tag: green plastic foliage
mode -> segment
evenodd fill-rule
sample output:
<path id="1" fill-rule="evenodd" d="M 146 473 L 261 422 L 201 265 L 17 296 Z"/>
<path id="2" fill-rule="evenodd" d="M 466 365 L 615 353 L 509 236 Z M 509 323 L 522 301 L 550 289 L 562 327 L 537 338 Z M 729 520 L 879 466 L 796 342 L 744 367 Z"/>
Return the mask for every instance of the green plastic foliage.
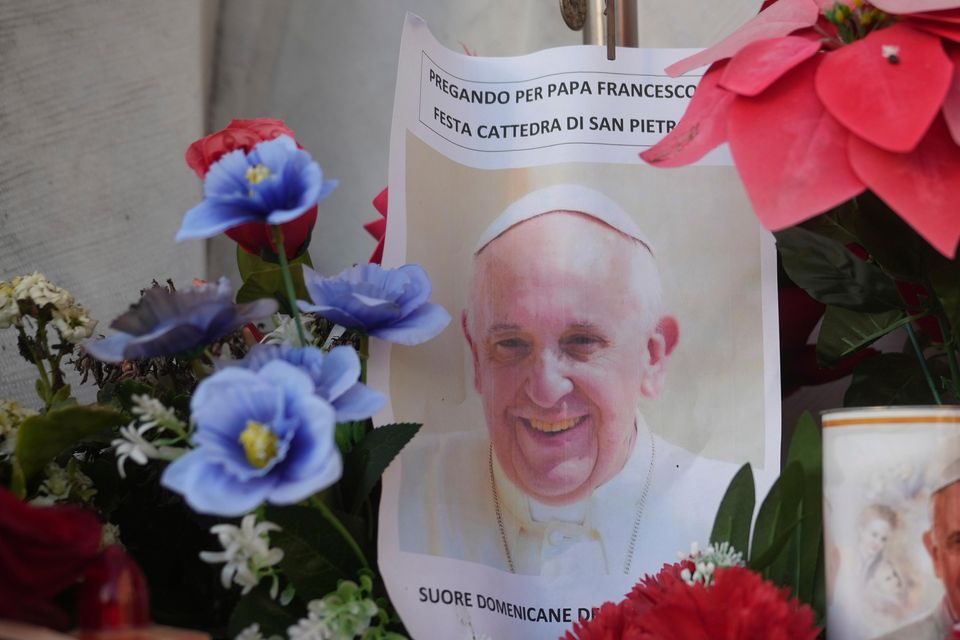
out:
<path id="1" fill-rule="evenodd" d="M 262 635 L 266 638 L 276 635 L 283 638 L 287 637 L 287 629 L 298 622 L 300 616 L 306 614 L 303 607 L 285 607 L 271 597 L 269 593 L 269 580 L 263 583 L 241 598 L 232 612 L 228 625 L 228 637 L 235 638 L 242 631 L 254 623 L 258 624 Z"/>
<path id="2" fill-rule="evenodd" d="M 822 566 L 824 557 L 822 510 L 822 444 L 819 427 L 808 411 L 799 420 L 791 442 L 785 467 L 762 502 L 749 541 L 755 496 L 750 465 L 744 465 L 734 477 L 719 507 L 710 542 L 727 542 L 743 553 L 749 567 L 780 586 L 787 586 L 801 601 L 811 605 L 822 622 L 824 613 L 824 571 Z"/>
<path id="3" fill-rule="evenodd" d="M 876 313 L 859 312 L 835 306 L 827 306 L 820 330 L 816 348 L 817 358 L 821 365 L 832 368 L 841 360 L 867 347 L 877 340 L 915 320 L 915 316 L 908 316 L 903 310 L 893 309 Z"/>
<path id="4" fill-rule="evenodd" d="M 24 483 L 28 483 L 41 472 L 46 465 L 58 455 L 74 445 L 103 431 L 113 429 L 126 423 L 127 419 L 122 413 L 108 408 L 97 406 L 67 406 L 41 415 L 29 417 L 20 424 L 14 456 L 15 475 Z M 16 490 L 22 497 L 25 486 L 17 486 Z"/>
<path id="5" fill-rule="evenodd" d="M 790 279 L 805 290 L 815 299 L 825 304 L 871 313 L 901 308 L 903 304 L 893 280 L 875 265 L 860 259 L 839 242 L 803 228 L 795 227 L 775 233 L 783 267 Z"/>
<path id="6" fill-rule="evenodd" d="M 755 503 L 755 488 L 751 466 L 748 462 L 740 468 L 733 478 L 719 506 L 710 538 L 711 542 L 717 543 L 727 541 L 737 550 L 744 551 L 748 548 L 751 525 Z"/>
<path id="7" fill-rule="evenodd" d="M 857 407 L 930 404 L 935 402 L 921 369 L 915 355 L 901 353 L 884 353 L 869 358 L 859 363 L 854 371 L 852 381 L 844 396 L 844 407 Z M 930 359 L 927 364 L 936 371 L 938 363 Z"/>
<path id="8" fill-rule="evenodd" d="M 286 313 L 291 313 L 283 282 L 282 272 L 278 264 L 272 263 L 250 254 L 238 247 L 237 252 L 237 260 L 243 283 L 236 296 L 236 303 L 248 303 L 263 298 L 276 298 Z M 296 295 L 298 299 L 309 300 L 309 295 L 305 286 L 302 265 L 312 266 L 308 253 L 304 253 L 290 261 L 290 269 Z"/>
<path id="9" fill-rule="evenodd" d="M 383 426 L 369 431 L 361 441 L 350 450 L 344 461 L 344 474 L 341 481 L 345 498 L 344 503 L 352 513 L 356 513 L 393 459 L 420 429 L 421 425 L 416 423 L 398 423 Z"/>

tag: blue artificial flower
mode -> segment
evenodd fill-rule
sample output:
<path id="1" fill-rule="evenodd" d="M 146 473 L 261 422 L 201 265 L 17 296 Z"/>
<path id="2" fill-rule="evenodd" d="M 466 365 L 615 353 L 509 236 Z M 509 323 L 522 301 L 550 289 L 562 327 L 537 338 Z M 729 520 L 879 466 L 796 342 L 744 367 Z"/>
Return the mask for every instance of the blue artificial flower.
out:
<path id="1" fill-rule="evenodd" d="M 280 360 L 295 365 L 308 374 L 314 383 L 316 394 L 331 404 L 336 412 L 336 422 L 363 420 L 372 416 L 380 410 L 387 400 L 383 394 L 368 387 L 359 381 L 362 366 L 355 350 L 348 346 L 338 346 L 326 354 L 319 348 L 310 346 L 303 348 L 284 345 L 260 345 L 253 347 L 245 359 L 227 366 L 242 366 L 257 372 L 272 361 Z"/>
<path id="2" fill-rule="evenodd" d="M 236 367 L 221 369 L 201 382 L 191 400 L 192 418 L 198 426 L 192 438 L 196 447 L 169 465 L 161 477 L 162 485 L 182 495 L 196 512 L 226 516 L 238 516 L 254 509 L 265 501 L 280 505 L 296 503 L 333 484 L 341 477 L 342 462 L 335 440 L 335 412 L 332 406 L 314 393 L 314 383 L 304 371 L 282 360 L 274 360 L 257 371 Z"/>
<path id="3" fill-rule="evenodd" d="M 187 212 L 176 237 L 177 241 L 194 238 L 208 238 L 242 224 L 254 222 L 278 225 L 294 220 L 330 194 L 339 182 L 335 180 L 323 180 L 322 170 L 306 151 L 299 149 L 291 137 L 283 135 L 271 140 L 259 143 L 247 154 L 240 148 L 224 155 L 212 165 L 204 180 L 204 201 Z"/>
<path id="4" fill-rule="evenodd" d="M 112 322 L 110 327 L 122 332 L 103 339 L 86 341 L 82 346 L 89 354 L 101 361 L 117 363 L 122 361 L 174 355 L 207 345 L 253 320 L 265 317 L 277 312 L 276 300 L 263 299 L 247 304 L 237 305 L 232 302 L 232 288 L 227 278 L 221 278 L 217 284 L 205 284 L 190 290 L 173 292 L 161 287 L 154 287 L 146 291 L 140 301 Z"/>
<path id="5" fill-rule="evenodd" d="M 428 302 L 431 292 L 431 285 L 425 270 L 417 264 L 405 265 L 396 269 L 384 269 L 374 264 L 353 266 L 332 278 L 325 278 L 304 266 L 304 280 L 313 304 L 297 301 L 301 310 L 316 313 L 346 328 L 360 329 L 372 336 L 404 345 L 415 345 L 426 341 L 441 333 L 450 321 L 450 316 L 442 306 Z"/>

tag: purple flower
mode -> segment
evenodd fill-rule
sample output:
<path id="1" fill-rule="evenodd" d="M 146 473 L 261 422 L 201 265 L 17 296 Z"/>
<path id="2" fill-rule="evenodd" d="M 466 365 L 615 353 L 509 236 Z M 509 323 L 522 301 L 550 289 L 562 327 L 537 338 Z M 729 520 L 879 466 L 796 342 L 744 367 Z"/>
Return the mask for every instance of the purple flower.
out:
<path id="1" fill-rule="evenodd" d="M 288 136 L 282 135 L 274 139 L 259 143 L 248 154 L 238 149 L 224 155 L 212 165 L 204 180 L 204 201 L 187 212 L 176 237 L 177 241 L 194 238 L 208 238 L 239 225 L 252 222 L 279 225 L 298 218 L 331 193 L 338 184 L 336 180 L 324 180 L 320 166 Z"/>
<path id="2" fill-rule="evenodd" d="M 257 372 L 273 361 L 281 360 L 296 366 L 309 375 L 314 384 L 316 394 L 331 404 L 336 412 L 336 422 L 359 421 L 370 417 L 382 408 L 386 400 L 385 395 L 358 382 L 362 368 L 356 350 L 348 346 L 338 346 L 326 354 L 318 348 L 310 346 L 305 348 L 273 345 L 258 345 L 251 350 L 247 357 L 237 363 L 228 363 L 228 366 L 241 366 Z"/>
<path id="3" fill-rule="evenodd" d="M 83 345 L 84 349 L 94 357 L 105 362 L 117 362 L 178 354 L 206 345 L 237 329 L 252 320 L 268 316 L 277 311 L 277 302 L 266 298 L 248 304 L 236 305 L 232 302 L 232 288 L 227 278 L 221 278 L 217 284 L 205 284 L 190 290 L 172 292 L 160 287 L 149 288 L 138 302 L 109 325 L 121 333 L 99 340 L 88 340 Z"/>
<path id="4" fill-rule="evenodd" d="M 197 447 L 169 465 L 161 478 L 162 485 L 183 495 L 189 505 L 200 513 L 235 516 L 249 512 L 265 501 L 281 505 L 296 503 L 338 481 L 342 471 L 341 457 L 334 440 L 335 412 L 332 406 L 314 393 L 314 383 L 305 372 L 282 360 L 273 360 L 257 371 L 236 367 L 222 369 L 200 383 L 191 401 L 192 417 L 198 427 L 192 439 Z"/>
<path id="5" fill-rule="evenodd" d="M 351 267 L 333 278 L 325 278 L 304 266 L 305 284 L 314 304 L 298 301 L 300 309 L 307 312 L 314 312 L 346 328 L 358 329 L 381 339 L 405 345 L 415 345 L 426 341 L 441 333 L 450 321 L 450 316 L 442 306 L 428 302 L 431 292 L 431 284 L 423 268 L 413 263 L 394 269 L 383 269 L 374 263 Z"/>

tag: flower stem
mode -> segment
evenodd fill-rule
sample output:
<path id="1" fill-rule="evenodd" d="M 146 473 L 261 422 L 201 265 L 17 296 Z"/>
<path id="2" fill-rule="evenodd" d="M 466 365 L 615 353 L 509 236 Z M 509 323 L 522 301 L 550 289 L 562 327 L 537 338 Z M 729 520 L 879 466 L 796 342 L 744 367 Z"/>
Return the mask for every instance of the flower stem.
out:
<path id="1" fill-rule="evenodd" d="M 367 381 L 367 372 L 369 356 L 369 336 L 365 333 L 361 333 L 359 340 L 359 346 L 358 353 L 361 366 L 360 382 L 365 384 Z"/>
<path id="2" fill-rule="evenodd" d="M 328 507 L 319 496 L 314 496 L 311 500 L 311 504 L 319 510 L 323 516 L 334 528 L 341 536 L 352 550 L 364 569 L 372 570 L 363 552 L 355 539 L 345 527 L 337 516 Z"/>
<path id="3" fill-rule="evenodd" d="M 931 374 L 929 370 L 921 348 L 917 340 L 916 336 L 910 323 L 904 325 L 912 346 L 917 357 L 922 371 L 924 375 L 925 379 L 937 405 L 941 405 L 942 402 Z"/>
<path id="4" fill-rule="evenodd" d="M 42 388 L 47 397 L 40 397 L 46 407 L 49 408 L 49 400 L 53 393 L 47 372 L 43 362 L 42 354 L 37 352 L 30 344 L 30 342 L 22 325 L 17 327 L 20 334 L 21 342 L 29 352 L 38 371 Z M 39 327 L 37 341 L 39 341 Z"/>
<path id="5" fill-rule="evenodd" d="M 286 292 L 301 344 L 304 347 L 308 345 L 300 316 L 289 263 L 286 256 L 284 246 L 282 228 L 278 225 L 271 225 L 271 229 L 273 234 L 278 255 L 281 272 Z"/>

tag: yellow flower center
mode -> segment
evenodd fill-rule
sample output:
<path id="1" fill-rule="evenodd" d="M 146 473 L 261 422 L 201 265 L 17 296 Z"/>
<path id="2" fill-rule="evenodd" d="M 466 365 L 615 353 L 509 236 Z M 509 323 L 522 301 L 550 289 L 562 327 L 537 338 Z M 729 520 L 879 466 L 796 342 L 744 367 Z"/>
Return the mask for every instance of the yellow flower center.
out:
<path id="1" fill-rule="evenodd" d="M 272 174 L 269 168 L 262 164 L 258 164 L 248 168 L 246 174 L 246 179 L 252 184 L 258 184 L 269 177 Z"/>
<path id="2" fill-rule="evenodd" d="M 249 419 L 244 430 L 240 435 L 239 442 L 243 445 L 247 460 L 253 466 L 257 468 L 264 468 L 276 456 L 278 437 L 270 430 L 268 425 Z"/>

